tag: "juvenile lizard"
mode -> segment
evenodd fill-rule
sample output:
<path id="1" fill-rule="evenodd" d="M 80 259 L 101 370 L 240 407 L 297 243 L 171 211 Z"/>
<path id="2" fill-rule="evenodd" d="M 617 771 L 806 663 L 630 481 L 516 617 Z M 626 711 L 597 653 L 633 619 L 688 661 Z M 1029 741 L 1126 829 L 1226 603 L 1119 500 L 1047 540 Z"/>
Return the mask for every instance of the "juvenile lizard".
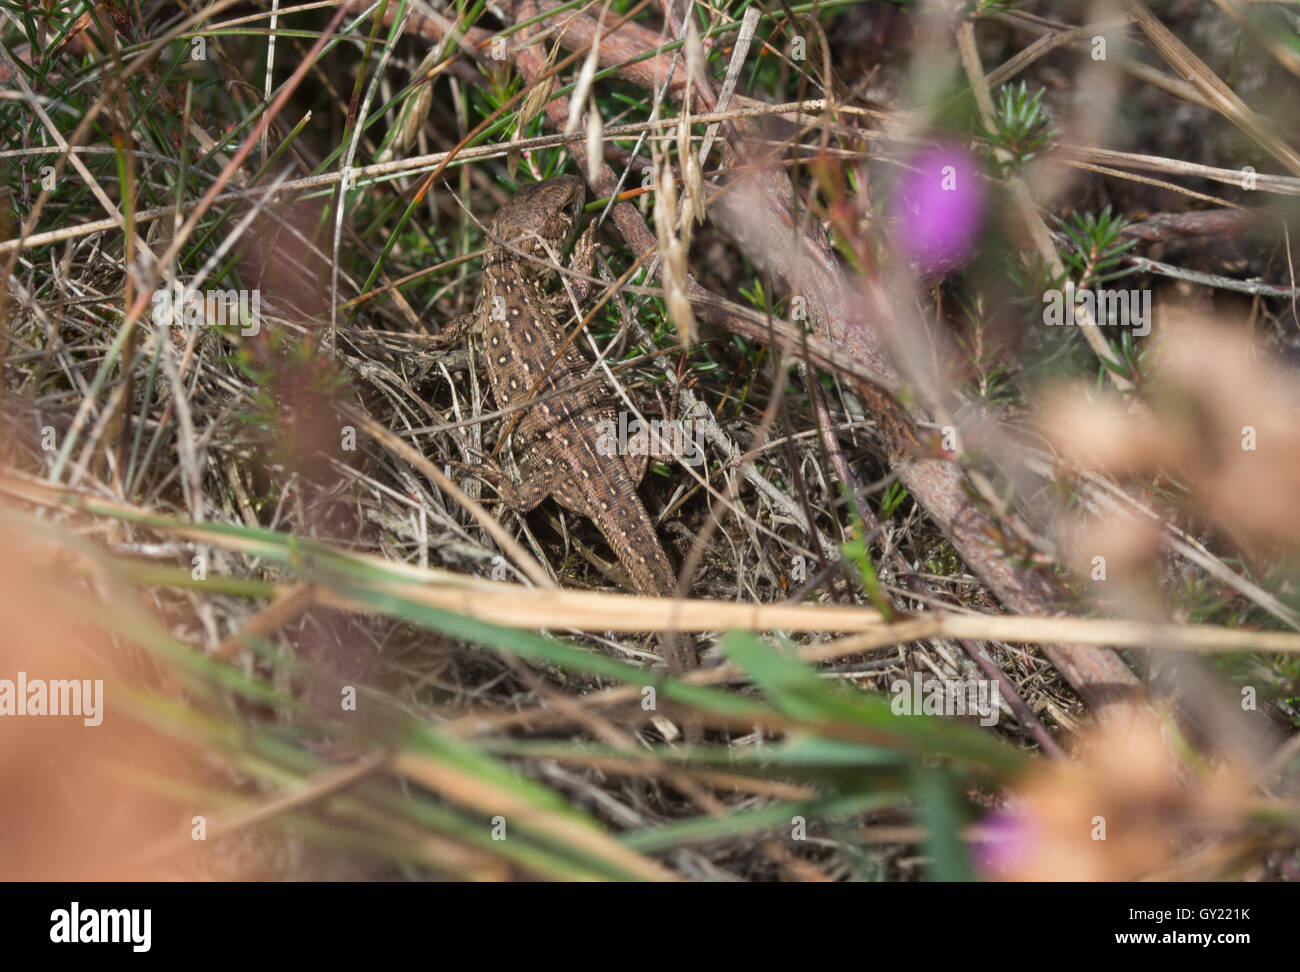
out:
<path id="1" fill-rule="evenodd" d="M 591 365 L 572 342 L 561 351 L 567 334 L 554 317 L 545 289 L 555 276 L 553 261 L 573 236 L 585 199 L 585 184 L 577 176 L 562 176 L 522 187 L 499 209 L 489 226 L 490 247 L 484 261 L 480 299 L 474 313 L 458 318 L 439 334 L 436 347 L 450 347 L 468 332 L 478 341 L 487 362 L 489 381 L 499 408 L 508 412 L 530 400 L 510 435 L 521 479 L 517 485 L 493 470 L 478 467 L 508 506 L 524 514 L 548 497 L 594 521 L 639 594 L 668 597 L 676 592 L 675 576 L 649 516 L 635 490 L 647 469 L 648 455 L 615 455 L 599 448 L 601 422 L 618 422 L 614 399 L 598 384 L 583 380 Z M 666 638 L 668 670 L 674 675 L 696 667 L 693 649 L 684 639 Z M 590 254 L 590 236 L 579 242 Z M 532 397 L 528 393 L 543 378 Z"/>

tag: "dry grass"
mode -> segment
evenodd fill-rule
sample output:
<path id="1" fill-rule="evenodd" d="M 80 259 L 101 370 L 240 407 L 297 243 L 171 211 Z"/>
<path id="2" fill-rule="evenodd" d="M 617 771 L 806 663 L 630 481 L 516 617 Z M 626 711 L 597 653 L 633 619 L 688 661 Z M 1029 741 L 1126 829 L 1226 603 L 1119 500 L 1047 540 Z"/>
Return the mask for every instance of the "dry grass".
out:
<path id="1" fill-rule="evenodd" d="M 878 2 L 776 10 L 693 8 L 700 42 L 652 4 L 455 6 L 343 3 L 277 13 L 258 3 L 78 5 L 0 5 L 0 159 L 0 323 L 5 425 L 0 521 L 13 619 L 0 647 L 0 679 L 49 667 L 106 678 L 112 733 L 27 722 L 8 807 L 35 846 L 78 828 L 91 857 L 19 857 L 13 877 L 176 876 L 636 879 L 1295 877 L 1299 525 L 1294 516 L 1297 323 L 1291 235 L 1300 169 L 1282 114 L 1295 98 L 1294 15 L 1271 5 L 1116 4 L 974 3 L 970 20 Z M 639 491 L 680 574 L 680 599 L 631 598 L 593 526 L 550 502 L 520 517 L 466 470 L 497 453 L 513 415 L 497 410 L 474 353 L 429 354 L 429 337 L 476 302 L 484 222 L 516 184 L 576 167 L 588 178 L 602 243 L 580 344 L 622 410 L 695 420 L 706 462 L 654 466 Z M 923 212 L 899 203 L 935 148 L 949 153 L 982 201 L 973 240 L 956 258 L 934 263 L 912 238 Z M 1097 287 L 1151 291 L 1154 332 L 1136 339 L 1112 327 L 1044 328 L 1040 297 L 1055 286 Z M 258 329 L 156 324 L 154 294 L 175 284 L 258 293 Z M 999 686 L 998 719 L 900 717 L 891 685 L 914 677 Z M 129 804 L 146 824 L 131 828 L 36 785 L 41 755 L 74 748 L 90 792 Z M 707 218 L 666 231 L 644 174 L 664 160 Z M 705 667 L 680 681 L 664 676 L 655 634 L 691 640 Z M 1074 825 L 1099 813 L 1142 824 L 1113 843 L 1077 840 Z M 1031 867 L 993 841 L 1029 818 L 1043 841 Z M 1020 131 L 1004 99 L 1020 83 L 1048 93 Z M 689 281 L 659 259 L 676 233 L 689 248 Z M 599 149 L 568 116 L 573 109 L 601 115 Z M 585 97 L 569 100 L 594 42 L 598 70 Z M 679 727 L 698 718 L 710 730 L 702 746 L 683 745 Z M 1240 30 L 1241 59 L 1206 38 Z"/>

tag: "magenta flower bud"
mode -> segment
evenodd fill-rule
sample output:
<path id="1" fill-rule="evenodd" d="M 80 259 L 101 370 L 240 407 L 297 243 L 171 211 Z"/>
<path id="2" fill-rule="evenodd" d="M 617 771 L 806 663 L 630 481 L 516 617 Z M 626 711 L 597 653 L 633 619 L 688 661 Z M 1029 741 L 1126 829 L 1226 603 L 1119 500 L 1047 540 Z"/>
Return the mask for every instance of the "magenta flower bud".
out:
<path id="1" fill-rule="evenodd" d="M 988 815 L 983 822 L 981 838 L 971 844 L 971 851 L 977 870 L 990 879 L 1004 878 L 1018 869 L 1037 852 L 1036 827 L 1032 818 L 1008 809 L 999 809 Z"/>
<path id="2" fill-rule="evenodd" d="M 923 149 L 910 159 L 896 189 L 892 209 L 898 239 L 908 258 L 923 272 L 947 271 L 962 265 L 970 258 L 981 229 L 984 212 L 984 193 L 976 162 L 965 149 L 952 145 L 943 145 Z"/>

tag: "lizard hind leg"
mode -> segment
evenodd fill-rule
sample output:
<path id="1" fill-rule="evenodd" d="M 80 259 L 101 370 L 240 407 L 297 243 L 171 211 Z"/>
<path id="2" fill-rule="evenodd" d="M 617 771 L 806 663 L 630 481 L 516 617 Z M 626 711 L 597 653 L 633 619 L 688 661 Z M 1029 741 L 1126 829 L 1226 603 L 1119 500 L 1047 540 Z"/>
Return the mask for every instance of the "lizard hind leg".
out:
<path id="1" fill-rule="evenodd" d="M 561 480 L 556 483 L 553 494 L 558 503 L 570 510 L 590 517 L 591 504 L 576 483 L 566 480 Z"/>
<path id="2" fill-rule="evenodd" d="M 640 484 L 652 459 L 670 464 L 682 458 L 686 444 L 684 437 L 685 433 L 674 420 L 648 420 L 640 432 L 629 441 L 622 457 L 626 469 L 634 484 Z"/>
<path id="3" fill-rule="evenodd" d="M 472 313 L 460 315 L 450 321 L 436 334 L 431 337 L 427 346 L 427 351 L 438 352 L 449 350 L 463 341 L 472 332 L 477 321 L 476 315 Z"/>
<path id="4" fill-rule="evenodd" d="M 551 493 L 551 489 L 542 476 L 525 474 L 519 483 L 514 482 L 502 468 L 494 464 L 482 463 L 473 466 L 460 463 L 452 463 L 457 467 L 484 480 L 493 488 L 504 503 L 513 510 L 519 513 L 527 513 L 536 508 Z"/>
<path id="5" fill-rule="evenodd" d="M 649 455 L 645 453 L 635 454 L 628 453 L 622 457 L 626 469 L 634 484 L 639 484 L 644 476 L 649 462 Z"/>

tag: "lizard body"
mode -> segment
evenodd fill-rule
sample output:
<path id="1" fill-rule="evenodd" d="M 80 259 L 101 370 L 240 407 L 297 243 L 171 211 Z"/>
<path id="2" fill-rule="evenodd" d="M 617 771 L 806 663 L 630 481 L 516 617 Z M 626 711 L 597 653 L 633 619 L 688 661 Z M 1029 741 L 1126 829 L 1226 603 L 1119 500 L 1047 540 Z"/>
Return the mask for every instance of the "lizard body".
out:
<path id="1" fill-rule="evenodd" d="M 545 287 L 556 273 L 548 266 L 573 236 L 585 195 L 584 182 L 575 176 L 562 176 L 520 188 L 499 210 L 490 224 L 491 247 L 484 260 L 481 296 L 475 312 L 444 330 L 439 343 L 451 343 L 467 330 L 478 341 L 486 361 L 490 385 L 499 408 L 510 412 L 529 400 L 510 437 L 522 481 L 515 483 L 498 474 L 487 477 L 504 502 L 517 512 L 529 512 L 550 495 L 562 505 L 593 520 L 615 554 L 636 593 L 654 596 L 673 596 L 676 586 L 675 576 L 649 516 L 636 491 L 648 463 L 648 455 L 619 455 L 600 448 L 602 422 L 618 423 L 614 399 L 600 385 L 583 380 L 591 365 L 572 342 L 564 348 L 566 334 L 552 311 Z M 693 651 L 685 645 L 666 659 L 673 675 L 694 667 Z"/>

